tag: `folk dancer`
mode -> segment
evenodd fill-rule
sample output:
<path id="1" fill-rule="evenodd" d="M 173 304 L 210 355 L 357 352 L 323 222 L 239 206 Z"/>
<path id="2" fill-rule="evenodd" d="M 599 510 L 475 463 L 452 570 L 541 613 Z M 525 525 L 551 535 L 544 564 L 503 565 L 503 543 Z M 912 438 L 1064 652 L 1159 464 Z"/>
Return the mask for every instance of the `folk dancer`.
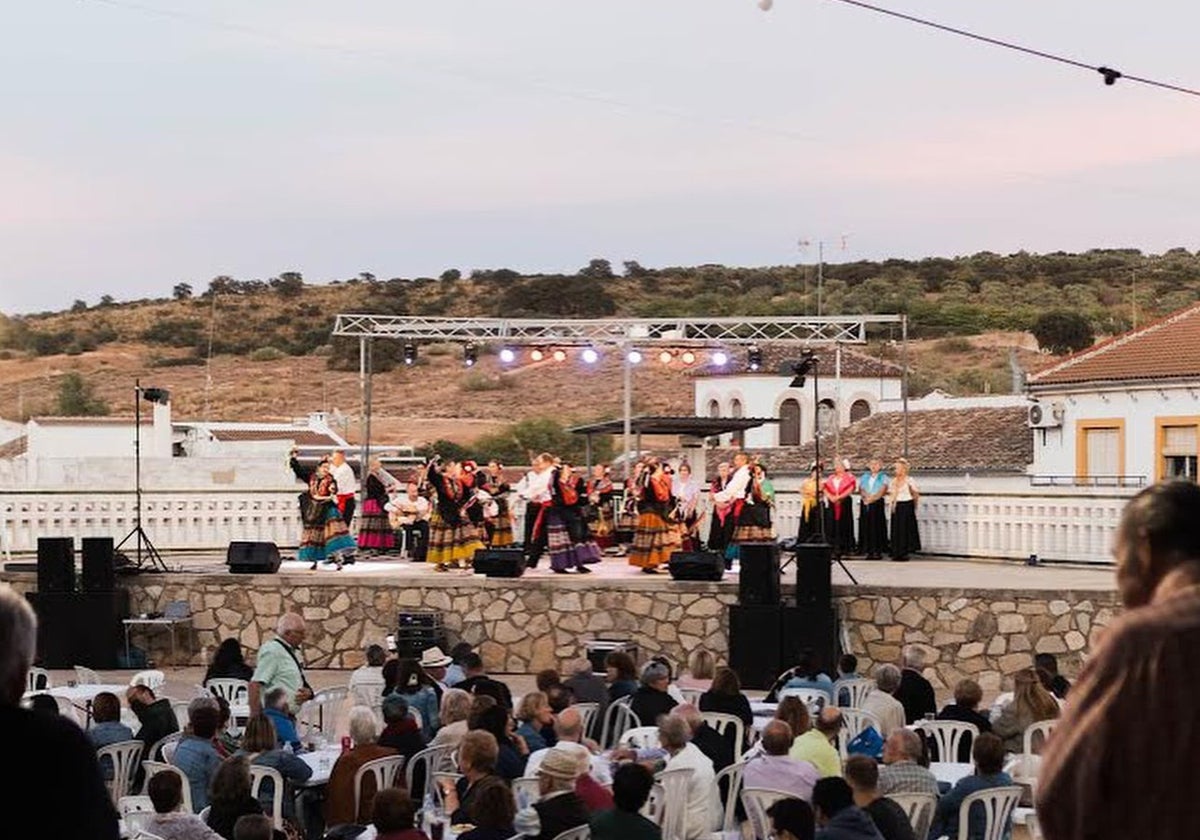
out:
<path id="1" fill-rule="evenodd" d="M 340 450 L 336 450 L 331 453 L 330 462 L 332 475 L 337 484 L 337 494 L 336 503 L 341 516 L 347 527 L 351 526 L 356 506 L 356 497 L 359 490 L 359 482 L 354 470 L 346 460 L 344 453 Z"/>
<path id="2" fill-rule="evenodd" d="M 899 458 L 895 464 L 894 475 L 889 486 L 889 505 L 891 509 L 891 541 L 890 550 L 893 561 L 908 561 L 909 554 L 922 550 L 916 516 L 916 510 L 920 494 L 916 484 L 909 475 L 909 462 L 904 458 Z"/>
<path id="3" fill-rule="evenodd" d="M 551 454 L 542 453 L 531 458 L 531 468 L 519 482 L 516 488 L 517 495 L 525 501 L 524 543 L 526 568 L 536 568 L 542 554 L 546 548 L 546 536 L 544 528 L 540 531 L 536 528 L 541 509 L 549 504 L 551 500 L 549 485 L 551 479 L 550 470 L 553 465 Z"/>
<path id="4" fill-rule="evenodd" d="M 809 476 L 801 483 L 801 514 L 797 537 L 797 541 L 801 543 L 823 541 L 823 535 L 822 506 L 820 498 L 821 478 L 821 470 L 819 464 L 815 461 L 810 465 Z"/>
<path id="5" fill-rule="evenodd" d="M 595 543 L 603 550 L 615 545 L 615 519 L 613 507 L 615 491 L 610 468 L 602 464 L 595 464 L 592 469 L 592 476 L 587 483 L 586 489 L 588 506 L 591 513 L 585 513 L 585 517 Z"/>
<path id="6" fill-rule="evenodd" d="M 714 502 L 732 505 L 729 515 L 734 523 L 729 545 L 726 549 L 726 560 L 736 559 L 739 555 L 739 546 L 746 543 L 771 542 L 772 536 L 770 510 L 761 483 L 755 479 L 754 468 L 747 453 L 740 451 L 734 455 L 732 476 L 725 489 L 714 497 Z"/>
<path id="7" fill-rule="evenodd" d="M 391 551 L 395 546 L 395 537 L 385 508 L 389 501 L 389 489 L 397 484 L 396 479 L 384 470 L 380 458 L 371 458 L 369 470 L 364 486 L 365 496 L 360 517 L 357 541 L 359 549 L 378 551 L 382 552 Z"/>
<path id="8" fill-rule="evenodd" d="M 825 528 L 827 540 L 832 547 L 833 555 L 836 558 L 854 553 L 855 544 L 853 513 L 851 497 L 857 486 L 855 478 L 848 472 L 850 465 L 849 459 L 835 459 L 833 473 L 825 479 L 822 489 L 826 505 L 825 516 Z"/>
<path id="9" fill-rule="evenodd" d="M 634 533 L 633 545 L 629 554 L 629 564 L 640 567 L 643 573 L 654 574 L 658 572 L 658 568 L 668 562 L 672 553 L 680 547 L 679 531 L 670 520 L 675 506 L 671 493 L 671 478 L 657 458 L 649 457 L 640 471 L 636 471 L 637 481 L 635 492 L 638 513 Z"/>
<path id="10" fill-rule="evenodd" d="M 870 560 L 881 559 L 884 552 L 888 550 L 888 541 L 886 515 L 885 509 L 889 483 L 887 476 L 882 469 L 882 461 L 877 457 L 870 460 L 868 470 L 863 473 L 858 482 L 861 503 L 859 523 L 859 550 Z"/>
<path id="11" fill-rule="evenodd" d="M 310 570 L 316 570 L 319 563 L 332 564 L 340 571 L 345 562 L 352 562 L 356 549 L 356 545 L 337 507 L 337 485 L 331 472 L 329 461 L 322 460 L 309 477 L 310 514 L 305 517 L 298 554 L 298 560 L 311 563 Z"/>
<path id="12" fill-rule="evenodd" d="M 734 524 L 732 514 L 732 501 L 718 502 L 717 498 L 728 485 L 732 477 L 732 470 L 730 462 L 720 462 L 717 467 L 717 475 L 710 484 L 710 491 L 713 502 L 706 550 L 724 554 L 730 543 Z M 726 568 L 731 566 L 731 558 L 726 557 Z"/>
<path id="13" fill-rule="evenodd" d="M 428 559 L 436 564 L 436 571 L 445 572 L 451 565 L 457 568 L 469 567 L 477 550 L 484 547 L 476 528 L 470 521 L 464 509 L 473 499 L 465 496 L 461 476 L 461 465 L 455 461 L 448 462 L 439 470 L 440 458 L 435 456 L 426 467 L 426 479 L 433 488 L 436 496 L 430 523 Z"/>
<path id="14" fill-rule="evenodd" d="M 633 463 L 632 471 L 623 482 L 620 506 L 616 516 L 616 528 L 615 539 L 623 550 L 630 546 L 635 535 L 639 513 L 640 487 L 646 465 L 641 459 Z"/>
<path id="15" fill-rule="evenodd" d="M 397 494 L 387 505 L 391 527 L 400 534 L 403 544 L 403 554 L 407 556 L 410 562 L 425 562 L 429 540 L 432 507 L 428 498 L 421 494 L 418 482 L 408 482 L 404 494 Z"/>
<path id="16" fill-rule="evenodd" d="M 483 474 L 478 471 L 476 462 L 469 460 L 463 460 L 461 464 L 459 479 L 463 489 L 463 509 L 469 522 L 474 528 L 480 541 L 486 543 L 486 532 L 485 523 L 487 502 L 491 501 L 491 496 L 485 491 L 481 492 L 483 488 L 484 478 Z"/>
<path id="17" fill-rule="evenodd" d="M 504 479 L 503 466 L 498 460 L 492 459 L 488 464 L 485 472 L 479 474 L 482 481 L 481 489 L 490 495 L 490 503 L 485 506 L 485 520 L 486 540 L 489 546 L 496 547 L 512 545 L 514 540 L 512 517 L 508 500 L 508 496 L 512 489 Z"/>
<path id="18" fill-rule="evenodd" d="M 545 527 L 548 550 L 552 572 L 564 574 L 574 567 L 578 573 L 591 573 L 585 565 L 601 562 L 601 550 L 591 537 L 582 512 L 585 496 L 582 480 L 567 463 L 560 463 L 552 468 L 549 484 L 551 503 L 542 509 L 543 521 L 539 527 Z"/>
<path id="19" fill-rule="evenodd" d="M 699 545 L 698 529 L 699 517 L 698 504 L 700 496 L 700 484 L 693 478 L 690 465 L 683 461 L 672 479 L 672 494 L 676 500 L 676 509 L 675 516 L 680 530 L 682 550 L 694 551 Z"/>

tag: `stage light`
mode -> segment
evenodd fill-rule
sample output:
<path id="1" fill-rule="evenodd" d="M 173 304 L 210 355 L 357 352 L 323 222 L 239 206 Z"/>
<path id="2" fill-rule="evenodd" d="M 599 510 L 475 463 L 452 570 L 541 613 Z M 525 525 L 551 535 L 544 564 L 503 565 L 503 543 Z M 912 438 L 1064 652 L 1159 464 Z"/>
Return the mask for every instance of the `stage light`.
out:
<path id="1" fill-rule="evenodd" d="M 673 359 L 673 355 L 670 351 L 664 350 L 659 355 L 659 361 L 663 364 L 670 364 Z"/>
<path id="2" fill-rule="evenodd" d="M 696 360 L 696 356 L 694 352 L 690 350 L 685 350 L 681 355 L 681 361 L 686 365 L 694 364 Z"/>
<path id="3" fill-rule="evenodd" d="M 499 354 L 499 358 L 502 363 L 508 364 L 513 362 L 517 356 L 515 352 L 512 348 L 505 347 L 500 350 Z"/>
<path id="4" fill-rule="evenodd" d="M 638 349 L 632 349 L 627 354 L 628 361 L 632 364 L 640 364 L 643 360 L 643 355 Z"/>
<path id="5" fill-rule="evenodd" d="M 805 385 L 807 374 L 815 369 L 818 360 L 812 350 L 806 350 L 801 360 L 792 364 L 792 369 L 794 376 L 789 386 L 795 388 L 801 388 Z"/>
<path id="6" fill-rule="evenodd" d="M 557 349 L 552 353 L 552 358 L 557 362 L 562 362 L 566 360 L 567 356 L 566 352 L 561 349 Z"/>
<path id="7" fill-rule="evenodd" d="M 712 353 L 711 360 L 714 366 L 723 367 L 728 363 L 729 359 L 728 354 L 722 350 L 717 350 Z"/>
<path id="8" fill-rule="evenodd" d="M 757 371 L 761 369 L 763 362 L 763 355 L 761 350 L 757 345 L 753 345 L 748 349 L 747 362 L 747 366 L 750 371 Z"/>
<path id="9" fill-rule="evenodd" d="M 415 344 L 411 343 L 405 343 L 403 350 L 403 358 L 404 364 L 410 366 L 416 363 L 417 357 L 417 348 Z"/>
<path id="10" fill-rule="evenodd" d="M 582 360 L 587 364 L 595 364 L 599 358 L 599 352 L 594 348 L 588 347 L 583 349 L 581 356 Z"/>
<path id="11" fill-rule="evenodd" d="M 533 361 L 540 361 L 544 359 L 544 353 L 540 348 L 535 348 L 530 352 L 530 356 Z"/>
<path id="12" fill-rule="evenodd" d="M 469 342 L 464 347 L 464 364 L 468 367 L 473 367 L 477 361 L 477 347 L 473 342 Z"/>

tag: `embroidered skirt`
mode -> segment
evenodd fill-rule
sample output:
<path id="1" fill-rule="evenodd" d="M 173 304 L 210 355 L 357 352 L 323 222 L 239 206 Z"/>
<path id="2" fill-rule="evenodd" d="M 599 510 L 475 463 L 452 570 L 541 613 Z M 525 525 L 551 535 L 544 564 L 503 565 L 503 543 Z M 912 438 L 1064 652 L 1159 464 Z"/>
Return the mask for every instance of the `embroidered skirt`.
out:
<path id="1" fill-rule="evenodd" d="M 426 560 L 440 566 L 449 565 L 459 565 L 470 566 L 477 550 L 485 548 L 480 538 L 478 526 L 464 519 L 456 527 L 447 523 L 435 507 L 430 520 L 430 533 Z"/>
<path id="2" fill-rule="evenodd" d="M 367 549 L 387 550 L 393 548 L 395 544 L 395 536 L 387 514 L 375 499 L 367 498 L 363 504 L 359 520 L 359 528 L 357 541 L 360 548 Z"/>
<path id="3" fill-rule="evenodd" d="M 298 560 L 306 563 L 321 562 L 334 562 L 353 556 L 356 551 L 356 544 L 335 504 L 325 504 L 324 523 L 304 527 L 297 555 Z"/>
<path id="4" fill-rule="evenodd" d="M 672 553 L 680 548 L 681 542 L 678 527 L 674 524 L 669 522 L 658 512 L 650 510 L 639 513 L 634 531 L 633 543 L 629 553 L 629 564 L 643 568 L 654 568 L 667 564 Z"/>

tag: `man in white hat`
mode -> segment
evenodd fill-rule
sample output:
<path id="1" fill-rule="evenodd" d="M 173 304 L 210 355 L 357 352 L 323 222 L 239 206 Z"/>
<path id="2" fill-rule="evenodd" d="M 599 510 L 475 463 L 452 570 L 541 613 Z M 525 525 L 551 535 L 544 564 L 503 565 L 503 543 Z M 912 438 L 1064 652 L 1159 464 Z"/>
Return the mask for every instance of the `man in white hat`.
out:
<path id="1" fill-rule="evenodd" d="M 589 815 L 585 804 L 575 791 L 576 780 L 585 770 L 586 765 L 574 749 L 556 747 L 548 749 L 537 770 L 540 797 L 538 801 L 518 812 L 514 820 L 515 831 L 529 840 L 551 840 L 564 831 L 588 824 Z"/>
<path id="2" fill-rule="evenodd" d="M 444 691 L 449 687 L 445 682 L 448 667 L 453 660 L 436 645 L 423 651 L 420 658 L 419 663 L 423 669 L 435 682 L 439 701 Z"/>

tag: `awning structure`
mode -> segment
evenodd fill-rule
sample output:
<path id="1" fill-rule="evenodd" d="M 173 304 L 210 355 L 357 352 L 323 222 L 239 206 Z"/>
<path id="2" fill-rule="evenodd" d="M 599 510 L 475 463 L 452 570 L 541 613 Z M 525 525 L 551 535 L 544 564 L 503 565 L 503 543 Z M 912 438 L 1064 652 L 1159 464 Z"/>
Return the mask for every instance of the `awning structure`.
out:
<path id="1" fill-rule="evenodd" d="M 639 416 L 629 418 L 629 432 L 637 438 L 633 453 L 626 453 L 626 458 L 641 451 L 641 439 L 643 435 L 675 435 L 692 437 L 701 439 L 741 431 L 771 423 L 779 423 L 779 418 L 746 418 L 679 416 Z M 587 467 L 590 471 L 592 461 L 592 437 L 599 434 L 622 435 L 626 428 L 624 418 L 573 427 L 568 430 L 572 433 L 585 435 L 587 439 L 586 454 Z"/>

